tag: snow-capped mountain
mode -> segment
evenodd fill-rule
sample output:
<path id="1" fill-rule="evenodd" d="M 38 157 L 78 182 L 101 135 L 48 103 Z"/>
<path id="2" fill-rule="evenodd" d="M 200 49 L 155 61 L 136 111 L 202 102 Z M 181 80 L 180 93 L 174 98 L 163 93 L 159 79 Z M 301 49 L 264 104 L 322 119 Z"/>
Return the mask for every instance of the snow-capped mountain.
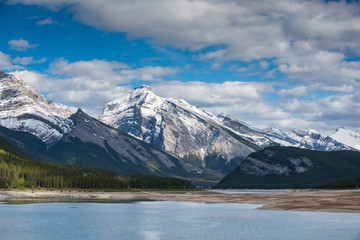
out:
<path id="1" fill-rule="evenodd" d="M 330 137 L 339 142 L 346 145 L 356 149 L 359 150 L 360 150 L 360 132 L 358 131 L 342 128 L 340 128 L 330 135 Z"/>
<path id="2" fill-rule="evenodd" d="M 284 146 L 292 146 L 294 147 L 299 146 L 300 143 L 302 138 L 306 135 L 306 132 L 302 130 L 298 129 L 294 129 L 290 131 L 285 131 L 277 128 L 271 127 L 262 130 L 258 130 L 264 135 L 268 137 L 275 142 L 276 142 Z"/>
<path id="3" fill-rule="evenodd" d="M 74 124 L 73 128 L 55 145 L 48 151 L 52 152 L 55 148 L 55 154 L 50 155 L 57 160 L 57 156 L 65 155 L 70 156 L 64 158 L 73 161 L 73 154 L 71 154 L 74 144 L 84 151 L 77 152 L 75 161 L 78 165 L 93 166 L 115 170 L 122 174 L 138 173 L 153 174 L 165 176 L 184 176 L 193 174 L 198 175 L 202 174 L 202 169 L 162 150 L 155 148 L 150 145 L 123 132 L 116 130 L 105 124 L 89 116 L 80 109 L 70 117 Z M 60 157 L 59 160 L 63 161 L 64 157 Z M 90 156 L 85 152 L 91 152 Z"/>
<path id="4" fill-rule="evenodd" d="M 274 141 L 271 140 L 267 137 L 262 134 L 257 130 L 246 123 L 238 120 L 226 114 L 222 113 L 217 116 L 217 119 L 219 123 L 227 127 L 231 130 L 238 135 L 251 142 L 262 148 L 269 146 L 274 144 Z"/>
<path id="5" fill-rule="evenodd" d="M 124 98 L 118 98 L 106 105 L 100 118 L 103 122 L 130 134 L 151 144 L 168 151 L 180 157 L 194 157 L 200 159 L 203 167 L 211 166 L 214 169 L 225 172 L 230 170 L 250 153 L 260 148 L 242 136 L 236 134 L 226 126 L 222 125 L 216 116 L 210 113 L 205 112 L 181 99 L 173 98 L 162 98 L 154 94 L 149 86 L 142 86 L 136 88 L 132 91 Z"/>
<path id="6" fill-rule="evenodd" d="M 38 93 L 21 79 L 9 74 L 0 71 L 0 125 L 10 129 L 24 132 L 28 132 L 34 135 L 39 139 L 49 145 L 53 144 L 61 139 L 63 135 L 71 130 L 72 122 L 68 118 L 74 110 L 69 107 L 53 102 L 47 102 L 44 96 Z"/>
<path id="7" fill-rule="evenodd" d="M 327 151 L 350 150 L 355 150 L 353 148 L 336 141 L 330 137 L 320 133 L 313 130 L 309 130 L 306 136 L 303 137 L 299 145 L 299 147 L 308 149 L 312 150 Z"/>
<path id="8" fill-rule="evenodd" d="M 355 150 L 355 148 L 337 141 L 331 137 L 320 133 L 316 131 L 312 130 L 305 131 L 300 129 L 293 129 L 290 131 L 285 131 L 275 128 L 267 128 L 263 130 L 262 129 L 262 133 L 267 136 L 272 140 L 284 146 L 290 146 L 304 148 L 312 150 L 325 151 L 350 150 Z"/>
<path id="9" fill-rule="evenodd" d="M 67 164 L 101 168 L 116 171 L 121 174 L 150 174 L 195 179 L 207 186 L 208 179 L 215 182 L 223 176 L 214 171 L 206 171 L 206 175 L 202 176 L 203 168 L 182 159 L 133 137 L 128 134 L 115 129 L 89 116 L 80 109 L 76 113 L 72 114 L 73 109 L 54 102 L 47 102 L 44 96 L 38 93 L 22 80 L 14 76 L 0 72 L 0 136 L 31 157 L 39 160 Z"/>

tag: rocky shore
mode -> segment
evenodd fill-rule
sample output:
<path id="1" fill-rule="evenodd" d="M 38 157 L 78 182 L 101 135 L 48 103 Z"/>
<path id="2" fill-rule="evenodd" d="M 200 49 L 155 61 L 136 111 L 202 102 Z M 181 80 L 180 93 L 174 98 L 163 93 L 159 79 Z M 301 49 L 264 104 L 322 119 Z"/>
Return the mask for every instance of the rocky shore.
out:
<path id="1" fill-rule="evenodd" d="M 360 190 L 349 190 L 327 191 L 323 190 L 319 191 L 311 190 L 287 190 L 279 192 L 269 192 L 258 194 L 251 193 L 231 194 L 227 194 L 208 191 L 178 192 L 149 192 L 145 191 L 139 192 L 83 192 L 49 191 L 0 191 L 0 201 L 13 201 L 46 202 L 69 201 L 88 201 L 111 202 L 138 201 L 184 201 L 214 203 L 250 203 L 263 205 L 257 209 L 270 210 L 314 211 L 323 212 L 353 212 L 360 213 Z"/>

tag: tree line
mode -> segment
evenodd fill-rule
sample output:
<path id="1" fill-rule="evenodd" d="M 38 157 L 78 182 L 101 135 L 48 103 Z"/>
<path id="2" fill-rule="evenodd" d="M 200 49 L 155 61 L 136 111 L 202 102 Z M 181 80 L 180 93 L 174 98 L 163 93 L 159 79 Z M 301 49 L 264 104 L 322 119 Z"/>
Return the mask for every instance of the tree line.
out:
<path id="1" fill-rule="evenodd" d="M 137 175 L 128 175 L 123 177 L 119 176 L 116 172 L 98 169 L 84 167 L 64 165 L 37 161 L 32 159 L 22 158 L 4 151 L 0 149 L 0 188 L 7 189 L 36 189 L 40 188 L 51 189 L 80 189 L 89 190 L 93 189 L 100 190 L 116 190 L 139 189 L 153 189 L 176 190 L 189 190 L 194 189 L 190 181 L 181 179 L 173 178 L 135 174 Z"/>

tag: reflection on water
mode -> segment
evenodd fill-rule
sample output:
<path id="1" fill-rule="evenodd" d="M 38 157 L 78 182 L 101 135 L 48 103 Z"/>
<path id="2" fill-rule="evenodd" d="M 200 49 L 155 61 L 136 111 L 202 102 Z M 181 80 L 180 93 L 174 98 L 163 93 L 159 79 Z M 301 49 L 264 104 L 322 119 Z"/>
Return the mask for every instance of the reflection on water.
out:
<path id="1" fill-rule="evenodd" d="M 25 239 L 36 240 L 59 239 L 87 239 L 91 240 L 106 239 L 192 239 L 200 240 L 235 239 L 273 240 L 284 239 L 314 239 L 318 240 L 345 239 L 360 239 L 360 214 L 354 213 L 327 213 L 253 210 L 260 205 L 229 203 L 210 204 L 204 203 L 182 202 L 144 201 L 142 202 L 120 203 L 102 203 L 76 202 L 46 203 L 14 205 L 8 204 L 0 205 L 0 239 L 12 240 Z"/>

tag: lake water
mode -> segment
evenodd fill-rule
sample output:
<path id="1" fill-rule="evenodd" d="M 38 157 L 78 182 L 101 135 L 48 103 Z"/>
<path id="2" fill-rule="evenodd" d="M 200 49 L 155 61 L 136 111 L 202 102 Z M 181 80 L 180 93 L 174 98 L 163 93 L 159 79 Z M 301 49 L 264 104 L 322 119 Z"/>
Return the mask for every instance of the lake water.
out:
<path id="1" fill-rule="evenodd" d="M 166 202 L 157 201 L 153 202 L 113 203 L 48 203 L 15 205 L 7 204 L 0 204 L 0 240 L 38 240 L 93 239 L 99 240 L 104 239 L 108 240 L 117 239 L 169 239 L 173 240 L 180 239 L 206 240 L 217 239 L 249 239 L 253 240 L 262 239 L 270 240 L 289 239 L 311 239 L 322 240 L 338 239 L 355 240 L 360 239 L 360 214 L 354 213 L 325 213 L 282 211 L 254 210 L 259 205 L 230 203 L 218 203 L 214 204 L 185 202 Z"/>

